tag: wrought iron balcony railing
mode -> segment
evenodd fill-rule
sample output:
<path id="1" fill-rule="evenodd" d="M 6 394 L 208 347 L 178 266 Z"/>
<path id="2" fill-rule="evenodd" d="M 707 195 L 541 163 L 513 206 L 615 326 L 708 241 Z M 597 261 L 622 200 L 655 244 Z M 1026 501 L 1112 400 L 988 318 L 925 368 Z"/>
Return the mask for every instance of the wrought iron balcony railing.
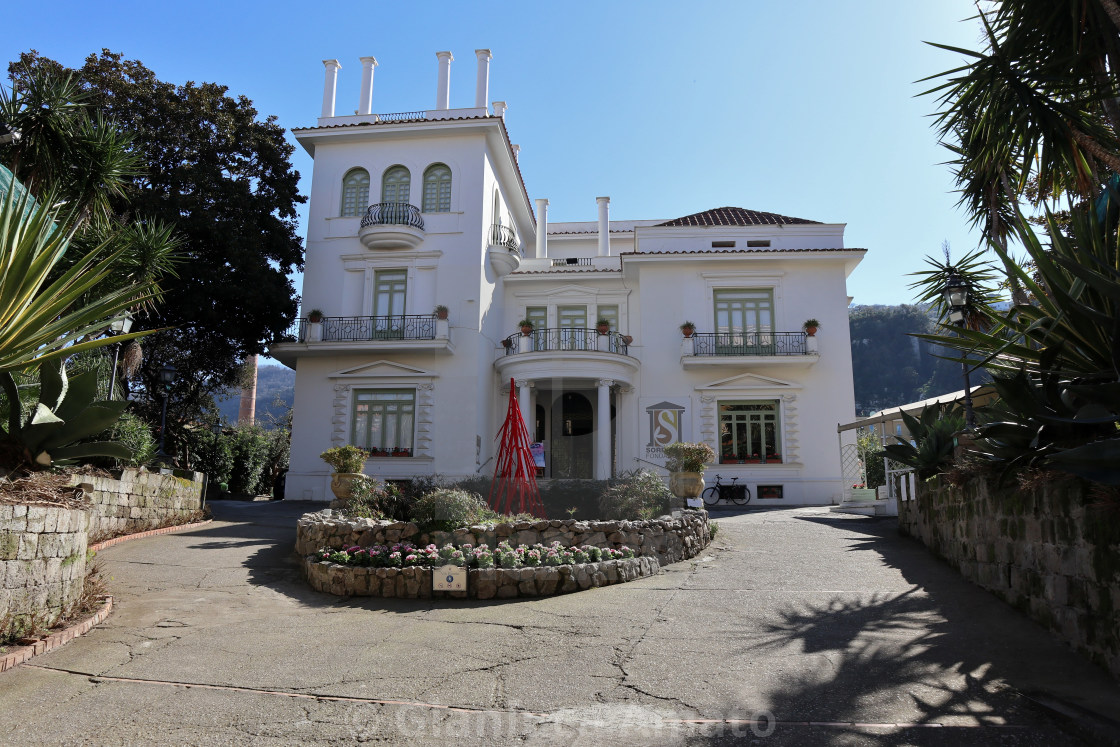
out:
<path id="1" fill-rule="evenodd" d="M 792 356 L 807 354 L 804 332 L 718 332 L 716 333 L 696 333 L 692 336 L 695 356 Z"/>
<path id="2" fill-rule="evenodd" d="M 493 224 L 490 229 L 489 244 L 496 246 L 503 246 L 512 253 L 520 254 L 519 247 L 516 235 L 511 228 L 497 224 Z"/>
<path id="3" fill-rule="evenodd" d="M 424 224 L 419 208 L 408 203 L 396 202 L 384 202 L 370 205 L 360 224 L 361 228 L 377 225 L 405 225 L 424 231 Z"/>
<path id="4" fill-rule="evenodd" d="M 320 323 L 320 334 L 313 339 L 309 335 L 310 327 L 307 319 L 300 319 L 286 335 L 283 341 L 292 342 L 320 342 L 400 340 L 433 340 L 436 335 L 436 315 L 419 315 L 324 317 Z"/>
<path id="5" fill-rule="evenodd" d="M 543 328 L 536 329 L 528 335 L 530 352 L 553 351 L 576 351 L 607 352 L 628 355 L 628 346 L 622 335 L 616 332 L 611 332 L 601 336 L 596 329 L 570 328 Z M 502 340 L 506 355 L 518 354 L 522 334 L 518 332 Z"/>

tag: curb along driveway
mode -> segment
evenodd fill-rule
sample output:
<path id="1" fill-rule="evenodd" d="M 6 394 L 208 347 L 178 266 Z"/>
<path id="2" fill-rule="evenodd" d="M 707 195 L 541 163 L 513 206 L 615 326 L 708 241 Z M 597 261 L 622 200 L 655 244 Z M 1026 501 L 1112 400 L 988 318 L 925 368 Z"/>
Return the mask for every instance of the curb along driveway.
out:
<path id="1" fill-rule="evenodd" d="M 721 529 L 709 551 L 651 578 L 571 595 L 507 602 L 341 599 L 313 592 L 303 583 L 293 551 L 295 521 L 308 504 L 214 504 L 215 523 L 194 531 L 137 540 L 100 553 L 117 604 L 112 618 L 88 635 L 0 677 L 0 742 L 122 744 L 335 744 L 356 742 L 502 744 L 518 739 L 530 744 L 959 744 L 1081 744 L 1069 724 L 1032 705 L 1022 693 L 1041 691 L 1101 713 L 1120 713 L 1120 687 L 1037 626 L 955 574 L 914 542 L 898 536 L 892 520 L 837 516 L 817 507 L 715 515 Z"/>

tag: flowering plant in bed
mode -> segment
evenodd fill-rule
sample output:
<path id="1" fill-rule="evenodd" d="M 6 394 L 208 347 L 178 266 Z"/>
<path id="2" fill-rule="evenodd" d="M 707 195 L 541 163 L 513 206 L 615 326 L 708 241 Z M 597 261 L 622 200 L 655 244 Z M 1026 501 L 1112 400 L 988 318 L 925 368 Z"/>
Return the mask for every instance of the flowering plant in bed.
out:
<path id="1" fill-rule="evenodd" d="M 633 549 L 625 546 L 618 549 L 588 546 L 580 547 L 563 547 L 557 541 L 547 546 L 543 544 L 511 546 L 506 540 L 493 549 L 485 545 L 477 547 L 467 544 L 456 547 L 448 544 L 440 548 L 433 544 L 418 548 L 407 542 L 390 546 L 350 547 L 343 550 L 321 549 L 314 557 L 320 561 L 327 561 L 347 566 L 396 568 L 453 565 L 475 568 L 511 568 L 566 565 L 632 558 L 636 555 Z"/>

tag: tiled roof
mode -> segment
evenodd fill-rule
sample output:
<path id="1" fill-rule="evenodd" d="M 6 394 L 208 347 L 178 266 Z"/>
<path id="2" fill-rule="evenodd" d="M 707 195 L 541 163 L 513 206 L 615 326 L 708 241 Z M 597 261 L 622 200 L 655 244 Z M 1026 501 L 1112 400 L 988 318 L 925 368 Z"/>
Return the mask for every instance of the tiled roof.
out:
<path id="1" fill-rule="evenodd" d="M 708 249 L 661 251 L 627 252 L 620 253 L 620 257 L 664 256 L 669 255 L 725 254 L 771 254 L 825 252 L 867 252 L 866 248 L 844 247 L 842 248 L 769 248 L 747 249 Z"/>
<path id="2" fill-rule="evenodd" d="M 703 226 L 743 226 L 766 225 L 799 224 L 817 224 L 821 222 L 735 207 L 721 207 L 689 215 L 658 224 L 658 227 Z"/>

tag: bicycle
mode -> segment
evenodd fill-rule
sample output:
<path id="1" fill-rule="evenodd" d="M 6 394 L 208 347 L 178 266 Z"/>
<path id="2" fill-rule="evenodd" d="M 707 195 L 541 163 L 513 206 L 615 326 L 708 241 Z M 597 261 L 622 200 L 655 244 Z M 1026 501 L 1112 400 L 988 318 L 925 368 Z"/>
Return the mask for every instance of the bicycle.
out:
<path id="1" fill-rule="evenodd" d="M 721 475 L 716 474 L 716 484 L 704 490 L 702 496 L 705 506 L 715 506 L 721 499 L 739 505 L 744 505 L 750 502 L 751 496 L 749 489 L 746 485 L 737 485 L 738 477 L 733 477 L 730 484 L 721 483 Z"/>

